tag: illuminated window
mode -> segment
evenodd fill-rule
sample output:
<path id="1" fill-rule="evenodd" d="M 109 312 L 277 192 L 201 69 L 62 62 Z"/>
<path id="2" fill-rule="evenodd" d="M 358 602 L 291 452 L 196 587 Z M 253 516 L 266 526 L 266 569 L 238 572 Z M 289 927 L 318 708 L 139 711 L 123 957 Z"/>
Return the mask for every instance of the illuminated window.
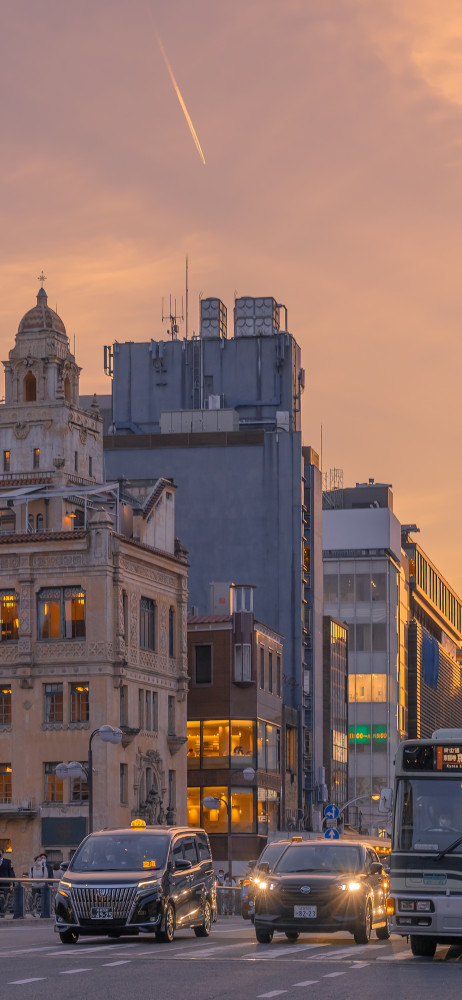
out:
<path id="1" fill-rule="evenodd" d="M 210 685 L 212 682 L 212 646 L 208 644 L 206 645 L 197 645 L 193 647 L 194 665 L 194 683 L 197 685 Z"/>
<path id="2" fill-rule="evenodd" d="M 40 448 L 34 448 L 33 453 L 33 468 L 37 470 L 40 466 Z"/>
<path id="3" fill-rule="evenodd" d="M 216 767 L 220 761 L 227 766 L 229 762 L 229 724 L 227 720 L 203 721 L 203 767 Z"/>
<path id="4" fill-rule="evenodd" d="M 189 826 L 198 827 L 201 825 L 200 814 L 200 800 L 201 796 L 200 794 L 201 790 L 197 787 L 188 787 L 187 792 L 187 822 Z"/>
<path id="5" fill-rule="evenodd" d="M 11 453 L 8 449 L 3 452 L 3 470 L 4 472 L 8 472 L 10 471 L 10 467 Z"/>
<path id="6" fill-rule="evenodd" d="M 140 648 L 155 651 L 156 610 L 156 606 L 153 600 L 142 596 L 140 603 Z"/>
<path id="7" fill-rule="evenodd" d="M 11 725 L 11 720 L 12 696 L 11 685 L 4 685 L 0 687 L 0 725 Z"/>
<path id="8" fill-rule="evenodd" d="M 223 786 L 217 786 L 213 787 L 205 787 L 201 789 L 202 795 L 202 810 L 203 818 L 202 825 L 205 830 L 210 833 L 227 833 L 228 829 L 228 814 L 227 810 L 228 794 L 228 789 Z M 225 800 L 219 802 L 219 807 L 210 809 L 206 808 L 204 804 L 204 799 L 208 797 L 212 797 Z"/>
<path id="9" fill-rule="evenodd" d="M 19 627 L 18 614 L 18 597 L 14 592 L 3 590 L 0 593 L 0 642 L 17 640 Z"/>
<path id="10" fill-rule="evenodd" d="M 79 682 L 70 684 L 70 722 L 87 722 L 89 719 L 89 686 L 88 682 Z"/>
<path id="11" fill-rule="evenodd" d="M 187 722 L 187 748 L 188 768 L 194 767 L 198 768 L 200 764 L 200 722 Z"/>
<path id="12" fill-rule="evenodd" d="M 59 762 L 44 762 L 44 802 L 63 802 L 63 780 L 58 778 L 57 777 L 55 772 Z"/>
<path id="13" fill-rule="evenodd" d="M 387 679 L 386 674 L 350 674 L 348 678 L 348 696 L 349 702 L 386 702 L 387 698 Z"/>
<path id="14" fill-rule="evenodd" d="M 297 769 L 296 764 L 297 757 L 296 756 L 296 728 L 287 725 L 286 730 L 286 771 L 295 773 Z"/>
<path id="15" fill-rule="evenodd" d="M 237 767 L 241 766 L 241 758 L 246 758 L 253 757 L 254 751 L 254 723 L 248 720 L 244 721 L 231 721 L 231 753 L 233 757 L 233 767 Z M 248 761 L 242 761 L 242 767 L 248 766 Z"/>
<path id="16" fill-rule="evenodd" d="M 37 597 L 37 638 L 41 640 L 64 639 L 85 638 L 85 593 L 78 587 L 46 588 L 39 591 Z"/>
<path id="17" fill-rule="evenodd" d="M 0 803 L 8 803 L 12 801 L 12 770 L 11 763 L 0 763 Z"/>
<path id="18" fill-rule="evenodd" d="M 51 724 L 58 724 L 63 722 L 63 683 L 50 683 L 44 685 L 44 722 Z"/>
<path id="19" fill-rule="evenodd" d="M 233 832 L 242 833 L 251 833 L 255 831 L 254 814 L 254 797 L 252 788 L 245 789 L 239 788 L 235 788 L 231 790 L 231 825 Z"/>

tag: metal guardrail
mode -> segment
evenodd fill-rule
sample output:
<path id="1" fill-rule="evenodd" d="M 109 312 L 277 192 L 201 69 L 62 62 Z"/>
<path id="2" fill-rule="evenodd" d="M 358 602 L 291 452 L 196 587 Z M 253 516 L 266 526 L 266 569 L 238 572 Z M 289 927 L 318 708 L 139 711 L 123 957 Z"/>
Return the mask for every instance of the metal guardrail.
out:
<path id="1" fill-rule="evenodd" d="M 51 918 L 54 913 L 54 902 L 60 879 L 47 879 L 15 878 L 10 880 L 9 885 L 0 886 L 0 917 L 11 920 L 25 919 L 30 920 Z M 229 887 L 216 885 L 217 909 L 218 916 L 224 916 L 241 915 L 241 886 Z"/>
<path id="2" fill-rule="evenodd" d="M 0 885 L 0 917 L 7 919 L 25 919 L 50 918 L 54 910 L 54 900 L 60 879 L 47 879 L 13 878 L 5 885 Z"/>

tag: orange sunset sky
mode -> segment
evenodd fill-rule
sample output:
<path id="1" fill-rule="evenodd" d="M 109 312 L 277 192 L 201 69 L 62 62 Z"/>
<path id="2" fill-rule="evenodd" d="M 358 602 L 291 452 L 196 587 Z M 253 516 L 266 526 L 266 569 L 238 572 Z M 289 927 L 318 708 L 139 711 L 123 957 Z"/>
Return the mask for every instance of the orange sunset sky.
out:
<path id="1" fill-rule="evenodd" d="M 462 223 L 462 6 L 457 0 L 211 0 L 0 0 L 1 271 L 0 328 L 3 360 L 8 356 L 21 315 L 34 304 L 43 267 L 50 304 L 62 316 L 82 371 L 81 392 L 109 392 L 110 384 L 103 371 L 103 346 L 114 341 L 166 338 L 161 296 L 182 298 L 186 258 L 189 254 L 190 333 L 197 329 L 199 294 L 223 298 L 231 327 L 234 295 L 271 295 L 288 307 L 289 329 L 301 345 L 307 377 L 303 405 L 304 442 L 318 449 L 323 425 L 323 466 L 343 468 L 345 486 L 371 478 L 393 484 L 397 517 L 420 526 L 419 542 L 456 590 L 462 595 L 460 504 L 462 473 L 459 450 Z M 204 166 L 177 97 L 157 39 L 159 35 L 206 159 Z"/>

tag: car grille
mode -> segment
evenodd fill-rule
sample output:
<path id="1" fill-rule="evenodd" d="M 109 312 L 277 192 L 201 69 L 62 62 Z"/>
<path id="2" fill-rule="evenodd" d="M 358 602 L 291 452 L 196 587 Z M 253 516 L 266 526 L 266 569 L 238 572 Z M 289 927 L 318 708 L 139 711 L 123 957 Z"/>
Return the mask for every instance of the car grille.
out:
<path id="1" fill-rule="evenodd" d="M 131 911 L 136 892 L 136 886 L 127 887 L 114 887 L 106 889 L 73 887 L 71 891 L 71 901 L 74 912 L 79 920 L 92 918 L 92 907 L 110 907 L 113 912 L 113 919 L 127 919 Z"/>
<path id="2" fill-rule="evenodd" d="M 325 902 L 330 902 L 335 894 L 335 888 L 331 886 L 324 888 L 311 888 L 310 893 L 302 892 L 300 886 L 280 886 L 278 889 L 278 894 L 281 901 L 284 905 L 321 905 Z"/>

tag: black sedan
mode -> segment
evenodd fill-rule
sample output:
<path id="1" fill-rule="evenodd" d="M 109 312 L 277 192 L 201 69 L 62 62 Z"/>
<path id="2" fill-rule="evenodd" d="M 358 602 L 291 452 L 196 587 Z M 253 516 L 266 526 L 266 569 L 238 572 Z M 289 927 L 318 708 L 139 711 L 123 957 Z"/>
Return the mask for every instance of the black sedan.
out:
<path id="1" fill-rule="evenodd" d="M 346 931 L 352 933 L 357 944 L 367 944 L 374 928 L 379 939 L 389 938 L 384 882 L 381 864 L 376 853 L 370 846 L 357 841 L 300 840 L 299 842 L 288 841 L 271 872 L 261 879 L 256 889 L 254 922 L 257 941 L 261 943 L 271 943 L 274 931 L 284 932 L 290 941 L 295 941 L 301 933 Z"/>

